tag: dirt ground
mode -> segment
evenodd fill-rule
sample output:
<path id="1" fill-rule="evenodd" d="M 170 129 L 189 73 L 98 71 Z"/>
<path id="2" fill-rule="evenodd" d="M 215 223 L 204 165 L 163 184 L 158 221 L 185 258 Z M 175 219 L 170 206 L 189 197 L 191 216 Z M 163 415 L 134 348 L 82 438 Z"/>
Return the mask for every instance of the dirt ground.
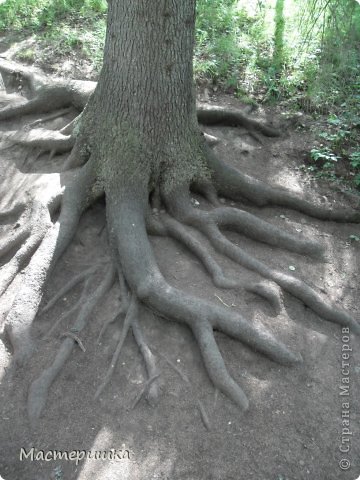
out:
<path id="1" fill-rule="evenodd" d="M 95 311 L 81 339 L 87 351 L 77 348 L 51 388 L 46 408 L 37 426 L 31 427 L 27 418 L 26 401 L 29 385 L 53 359 L 61 342 L 60 335 L 72 326 L 74 315 L 60 322 L 48 338 L 43 338 L 53 325 L 79 298 L 81 285 L 63 298 L 49 311 L 37 318 L 33 326 L 33 336 L 37 339 L 37 351 L 24 369 L 14 369 L 6 336 L 2 335 L 0 341 L 1 420 L 0 457 L 0 475 L 6 480 L 110 480 L 114 479 L 129 480 L 354 480 L 360 476 L 360 393 L 359 389 L 360 357 L 357 338 L 342 333 L 341 327 L 323 320 L 290 295 L 284 293 L 284 309 L 276 317 L 267 301 L 244 290 L 223 290 L 215 288 L 199 261 L 176 242 L 165 238 L 153 237 L 152 242 L 161 270 L 172 285 L 205 299 L 242 312 L 251 322 L 261 322 L 294 351 L 301 353 L 305 362 L 295 367 L 279 366 L 242 344 L 217 332 L 216 338 L 230 373 L 248 395 L 251 407 L 244 414 L 228 399 L 214 390 L 205 370 L 195 341 L 188 329 L 143 309 L 140 319 L 161 371 L 161 395 L 159 404 L 153 408 L 143 399 L 132 409 L 134 401 L 146 381 L 146 372 L 132 335 L 128 336 L 112 381 L 96 402 L 94 394 L 107 369 L 120 334 L 121 325 L 110 325 L 99 344 L 97 338 L 102 325 L 118 307 L 118 292 L 114 287 Z M 313 238 L 327 245 L 327 263 L 265 245 L 229 231 L 228 237 L 258 258 L 285 272 L 294 267 L 293 274 L 305 280 L 360 319 L 359 298 L 359 268 L 360 250 L 358 242 L 349 242 L 349 235 L 360 235 L 359 225 L 323 222 L 284 208 L 254 208 L 244 202 L 235 205 L 298 235 Z M 298 170 L 311 144 L 311 133 L 294 127 L 278 139 L 261 138 L 261 143 L 241 130 L 233 128 L 207 128 L 207 132 L 222 140 L 215 148 L 217 154 L 238 168 L 274 185 L 284 186 L 316 202 L 332 201 L 335 205 L 355 205 L 354 199 L 337 188 L 311 181 Z M 105 238 L 101 231 L 104 224 L 104 204 L 99 202 L 84 215 L 76 237 L 52 274 L 43 304 L 76 274 L 107 255 Z M 58 156 L 50 162 L 46 154 L 34 161 L 34 153 L 18 146 L 4 149 L 8 144 L 2 143 L 0 152 L 2 191 L 20 189 L 25 177 L 30 183 L 36 176 L 58 171 L 65 156 Z M 214 253 L 215 257 L 226 271 L 236 275 L 246 284 L 261 277 Z M 103 452 L 104 459 L 91 458 L 80 460 L 42 458 L 42 451 L 69 455 L 74 451 Z M 261 110 L 257 115 L 277 122 L 283 117 L 277 109 Z M 19 128 L 37 117 L 28 117 L 13 123 L 1 123 L 0 130 Z M 212 429 L 205 428 L 198 405 L 199 399 L 207 413 Z M 341 369 L 342 353 L 350 351 L 350 372 Z M 340 395 L 343 377 L 349 378 L 349 395 Z M 215 102 L 242 107 L 232 98 L 220 97 Z M 45 124 L 47 128 L 59 128 L 67 119 L 61 118 Z M 14 225 L 2 225 L 2 239 Z M 199 208 L 208 208 L 203 199 L 195 197 L 200 203 Z M 342 416 L 350 421 L 350 426 L 342 425 Z"/>

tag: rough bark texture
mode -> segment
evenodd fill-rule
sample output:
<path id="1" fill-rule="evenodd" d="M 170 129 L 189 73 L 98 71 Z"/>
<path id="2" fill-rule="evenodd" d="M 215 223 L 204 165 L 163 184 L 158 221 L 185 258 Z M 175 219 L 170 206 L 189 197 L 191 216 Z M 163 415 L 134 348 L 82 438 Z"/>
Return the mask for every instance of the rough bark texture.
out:
<path id="1" fill-rule="evenodd" d="M 195 1 L 175 2 L 158 2 L 150 7 L 147 1 L 111 2 L 109 9 L 110 22 L 108 26 L 104 56 L 104 65 L 92 100 L 85 111 L 81 129 L 85 134 L 85 145 L 95 162 L 107 196 L 112 195 L 111 190 L 118 192 L 119 186 L 129 182 L 140 183 L 150 189 L 161 183 L 169 188 L 180 179 L 188 182 L 205 170 L 205 162 L 200 149 L 200 132 L 196 117 L 196 106 L 193 86 L 192 57 L 194 38 Z"/>
<path id="2" fill-rule="evenodd" d="M 4 291 L 27 262 L 22 286 L 7 317 L 7 329 L 17 362 L 23 364 L 28 360 L 34 347 L 30 329 L 39 308 L 47 278 L 56 261 L 70 243 L 82 212 L 98 197 L 105 195 L 109 244 L 112 256 L 111 266 L 107 265 L 102 283 L 90 294 L 95 267 L 74 278 L 73 285 L 84 281 L 84 290 L 78 305 L 79 312 L 71 330 L 63 334 L 65 338 L 52 364 L 31 386 L 28 407 L 31 420 L 36 422 L 45 404 L 48 390 L 76 344 L 83 348 L 79 335 L 84 328 L 91 311 L 118 277 L 122 306 L 111 321 L 124 321 L 123 331 L 108 371 L 96 394 L 100 395 L 113 373 L 128 331 L 130 327 L 144 359 L 149 378 L 145 391 L 152 402 L 156 401 L 158 372 L 154 355 L 147 344 L 137 317 L 141 303 L 163 316 L 188 325 L 197 341 L 207 370 L 215 386 L 242 408 L 248 408 L 247 396 L 229 375 L 212 331 L 217 329 L 247 344 L 277 362 L 288 365 L 302 360 L 301 354 L 293 353 L 262 326 L 250 323 L 239 313 L 209 303 L 171 287 L 159 269 L 147 234 L 169 235 L 186 245 L 201 261 L 217 285 L 223 288 L 242 287 L 240 283 L 226 276 L 203 244 L 192 236 L 191 228 L 196 228 L 209 239 L 215 249 L 247 268 L 265 277 L 268 281 L 244 287 L 268 299 L 278 314 L 281 308 L 280 288 L 289 292 L 324 318 L 349 328 L 355 333 L 360 333 L 359 324 L 347 312 L 330 303 L 303 281 L 265 265 L 228 240 L 220 229 L 227 228 L 277 247 L 320 257 L 324 251 L 321 246 L 286 233 L 244 211 L 219 206 L 218 193 L 234 199 L 244 197 L 259 206 L 275 204 L 293 208 L 318 218 L 340 221 L 359 221 L 359 212 L 314 207 L 307 201 L 285 190 L 278 190 L 229 167 L 212 152 L 198 126 L 198 121 L 211 124 L 241 125 L 269 136 L 278 136 L 278 130 L 247 118 L 236 112 L 219 109 L 196 109 L 193 85 L 192 64 L 195 18 L 195 0 L 149 2 L 145 0 L 109 1 L 108 24 L 103 66 L 98 85 L 78 82 L 56 82 L 50 86 L 41 78 L 20 68 L 20 73 L 30 92 L 30 101 L 0 110 L 0 120 L 34 112 L 46 112 L 71 106 L 83 111 L 77 119 L 51 137 L 36 129 L 26 133 L 7 135 L 13 141 L 57 152 L 73 148 L 63 167 L 60 184 L 52 192 L 33 202 L 32 221 L 1 248 L 4 255 L 25 241 L 9 264 Z M 190 188 L 195 189 L 217 208 L 207 211 L 194 209 L 189 194 Z M 18 70 L 15 66 L 0 62 L 0 70 L 8 86 Z M 4 216 L 21 214 L 26 200 L 11 205 Z M 46 308 L 50 308 L 57 300 L 56 296 Z M 207 418 L 200 403 L 201 417 Z"/>

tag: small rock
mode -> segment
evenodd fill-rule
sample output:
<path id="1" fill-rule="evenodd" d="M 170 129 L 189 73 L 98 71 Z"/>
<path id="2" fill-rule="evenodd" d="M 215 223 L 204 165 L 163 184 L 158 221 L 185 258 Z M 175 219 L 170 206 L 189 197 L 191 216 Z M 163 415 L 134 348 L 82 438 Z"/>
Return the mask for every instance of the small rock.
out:
<path id="1" fill-rule="evenodd" d="M 220 203 L 225 204 L 226 202 L 225 198 L 219 198 Z"/>
<path id="2" fill-rule="evenodd" d="M 296 269 L 296 267 L 292 265 L 291 264 L 288 268 L 290 269 L 288 270 L 295 271 Z"/>
<path id="3" fill-rule="evenodd" d="M 286 216 L 282 214 L 279 216 L 279 217 L 283 219 L 286 219 Z"/>
<path id="4" fill-rule="evenodd" d="M 154 214 L 157 214 L 158 213 L 158 209 L 157 208 L 153 208 L 152 210 Z"/>
<path id="5" fill-rule="evenodd" d="M 296 231 L 300 233 L 301 231 L 302 233 L 302 229 L 300 228 L 296 228 Z"/>
<path id="6" fill-rule="evenodd" d="M 180 363 L 182 361 L 179 359 L 177 359 L 177 363 Z"/>

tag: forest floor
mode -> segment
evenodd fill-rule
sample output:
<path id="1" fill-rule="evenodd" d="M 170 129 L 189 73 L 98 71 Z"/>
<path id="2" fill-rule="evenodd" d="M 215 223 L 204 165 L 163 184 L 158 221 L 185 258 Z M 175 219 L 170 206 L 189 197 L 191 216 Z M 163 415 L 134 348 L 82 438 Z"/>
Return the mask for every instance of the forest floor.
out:
<path id="1" fill-rule="evenodd" d="M 27 419 L 26 402 L 29 385 L 49 364 L 60 344 L 60 335 L 70 327 L 72 318 L 65 319 L 47 339 L 43 338 L 53 325 L 78 299 L 81 289 L 77 287 L 33 323 L 33 336 L 38 339 L 38 349 L 25 369 L 15 369 L 5 336 L 0 339 L 1 424 L 0 451 L 0 475 L 6 480 L 151 480 L 356 480 L 360 474 L 360 355 L 357 338 L 342 334 L 341 327 L 323 320 L 290 295 L 284 293 L 284 309 L 276 317 L 267 301 L 242 289 L 224 290 L 215 288 L 199 261 L 176 242 L 166 238 L 152 237 L 152 244 L 162 272 L 171 284 L 201 298 L 240 311 L 252 322 L 260 321 L 292 350 L 302 354 L 305 362 L 295 367 L 279 366 L 246 346 L 219 333 L 216 338 L 230 373 L 246 392 L 250 402 L 249 410 L 243 413 L 229 400 L 215 391 L 204 368 L 196 342 L 186 327 L 158 317 L 143 308 L 140 318 L 146 335 L 159 363 L 162 387 L 159 405 L 152 407 L 143 399 L 132 409 L 134 401 L 146 381 L 144 365 L 132 336 L 128 336 L 112 381 L 97 401 L 94 395 L 107 369 L 120 334 L 120 325 L 111 324 L 98 344 L 97 338 L 103 324 L 118 307 L 117 291 L 113 288 L 94 312 L 82 339 L 86 351 L 77 348 L 51 388 L 46 408 L 37 426 L 32 428 Z M 300 236 L 315 239 L 326 245 L 328 261 L 322 264 L 310 258 L 255 242 L 235 233 L 229 233 L 229 238 L 266 263 L 304 279 L 360 319 L 360 243 L 349 239 L 351 235 L 360 236 L 359 225 L 319 221 L 285 208 L 254 208 L 245 203 L 236 203 L 239 207 Z M 319 203 L 329 200 L 336 205 L 355 206 L 355 200 L 338 187 L 312 180 L 299 170 L 314 140 L 308 127 L 313 120 L 303 115 L 301 122 L 306 128 L 291 127 L 281 138 L 260 138 L 261 143 L 238 128 L 213 127 L 205 130 L 221 140 L 215 148 L 217 154 L 239 169 L 271 184 L 285 187 Z M 103 229 L 105 219 L 103 202 L 99 202 L 84 215 L 75 238 L 53 272 L 45 294 L 44 304 L 79 272 L 107 255 Z M 4 149 L 7 144 L 0 143 L 1 193 L 12 188 L 13 194 L 37 176 L 57 172 L 65 157 L 58 155 L 51 162 L 45 154 L 35 161 L 35 154 L 20 146 Z M 74 461 L 64 459 L 53 461 L 21 459 L 21 448 L 38 452 L 104 451 L 123 450 L 123 458 Z M 214 256 L 226 271 L 236 274 L 246 285 L 260 277 L 214 252 Z M 278 123 L 284 116 L 280 108 L 260 108 L 254 116 Z M 18 129 L 39 117 L 29 116 L 13 122 L 1 122 L 0 131 Z M 209 100 L 218 105 L 245 107 L 232 97 L 220 96 Z M 343 348 L 350 348 L 350 375 L 341 370 Z M 350 382 L 350 396 L 340 396 L 341 380 L 346 376 Z M 46 128 L 59 128 L 71 118 L 62 117 L 46 123 Z M 210 420 L 211 430 L 205 428 L 198 406 L 200 400 Z M 349 411 L 351 435 L 347 434 L 342 421 L 342 411 Z M 203 200 L 193 196 L 201 208 L 208 208 Z M 2 226 L 2 235 L 16 226 Z"/>

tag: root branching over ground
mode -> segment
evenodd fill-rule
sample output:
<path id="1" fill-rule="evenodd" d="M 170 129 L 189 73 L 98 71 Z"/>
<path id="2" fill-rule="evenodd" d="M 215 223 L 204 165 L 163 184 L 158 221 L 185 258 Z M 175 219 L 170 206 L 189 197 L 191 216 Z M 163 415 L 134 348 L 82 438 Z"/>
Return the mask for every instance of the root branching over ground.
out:
<path id="1" fill-rule="evenodd" d="M 73 238 L 81 215 L 99 196 L 105 196 L 111 262 L 95 265 L 81 273 L 43 307 L 43 312 L 51 308 L 67 290 L 80 283 L 84 284 L 81 299 L 73 308 L 74 324 L 70 331 L 61 330 L 62 321 L 53 325 L 49 333 L 58 335 L 61 343 L 53 361 L 31 385 L 29 393 L 28 410 L 31 421 L 35 422 L 42 413 L 50 387 L 76 345 L 86 356 L 86 348 L 82 336 L 91 312 L 115 283 L 120 291 L 121 307 L 104 325 L 99 334 L 99 342 L 110 322 L 121 324 L 121 334 L 111 362 L 94 396 L 101 396 L 114 372 L 128 333 L 132 331 L 145 365 L 148 379 L 134 401 L 134 407 L 144 395 L 154 405 L 159 398 L 159 372 L 156 355 L 147 342 L 141 326 L 141 312 L 143 306 L 156 312 L 162 317 L 188 325 L 196 339 L 207 371 L 215 387 L 243 409 L 247 409 L 249 403 L 245 393 L 229 374 L 215 339 L 214 331 L 219 330 L 283 365 L 290 365 L 301 361 L 301 354 L 292 352 L 263 326 L 255 325 L 234 310 L 207 302 L 171 286 L 160 271 L 148 235 L 170 236 L 181 243 L 199 259 L 218 288 L 244 288 L 266 298 L 278 315 L 282 308 L 282 290 L 291 294 L 324 319 L 347 327 L 354 333 L 360 334 L 360 326 L 351 315 L 332 303 L 303 280 L 261 262 L 230 241 L 223 233 L 224 229 L 238 232 L 252 239 L 322 260 L 324 252 L 322 246 L 310 240 L 286 232 L 240 209 L 221 205 L 218 200 L 219 194 L 233 200 L 245 197 L 257 206 L 282 205 L 323 220 L 359 222 L 359 212 L 321 208 L 284 189 L 276 189 L 234 169 L 216 157 L 196 125 L 188 127 L 192 135 L 187 146 L 182 137 L 163 153 L 167 160 L 159 170 L 158 153 L 146 149 L 147 141 L 142 138 L 140 148 L 130 135 L 126 139 L 119 134 L 126 128 L 121 124 L 118 132 L 102 129 L 101 120 L 94 121 L 93 111 L 86 103 L 96 85 L 90 82 L 56 81 L 49 86 L 43 77 L 1 60 L 0 67 L 7 89 L 17 89 L 20 82 L 29 99 L 15 105 L 9 104 L 0 111 L 0 119 L 4 120 L 28 114 L 51 114 L 40 119 L 43 123 L 55 116 L 52 111 L 73 107 L 80 116 L 62 131 L 44 135 L 45 130 L 34 129 L 7 135 L 7 139 L 46 150 L 58 152 L 73 148 L 64 166 L 63 185 L 40 200 L 30 194 L 11 204 L 1 215 L 4 222 L 18 220 L 18 227 L 0 246 L 0 255 L 5 258 L 11 257 L 1 269 L 0 292 L 5 293 L 20 272 L 23 280 L 6 319 L 6 327 L 17 364 L 22 365 L 29 360 L 36 345 L 31 333 L 31 325 L 38 312 L 50 272 Z M 198 109 L 198 120 L 205 124 L 239 125 L 267 136 L 278 136 L 276 129 L 246 117 L 238 112 L 211 107 Z M 239 279 L 227 277 L 199 236 L 206 237 L 216 251 L 262 276 L 264 280 L 253 285 L 243 285 Z M 203 165 L 207 175 L 178 176 L 176 182 L 171 183 L 176 165 L 194 150 L 194 165 Z M 213 207 L 206 210 L 193 207 L 190 194 L 192 189 L 204 196 Z M 202 405 L 198 404 L 205 425 L 210 424 Z M 126 156 L 126 163 L 116 163 L 122 155 Z M 148 161 L 142 165 L 135 162 L 146 157 Z M 103 280 L 94 287 L 94 276 Z"/>

